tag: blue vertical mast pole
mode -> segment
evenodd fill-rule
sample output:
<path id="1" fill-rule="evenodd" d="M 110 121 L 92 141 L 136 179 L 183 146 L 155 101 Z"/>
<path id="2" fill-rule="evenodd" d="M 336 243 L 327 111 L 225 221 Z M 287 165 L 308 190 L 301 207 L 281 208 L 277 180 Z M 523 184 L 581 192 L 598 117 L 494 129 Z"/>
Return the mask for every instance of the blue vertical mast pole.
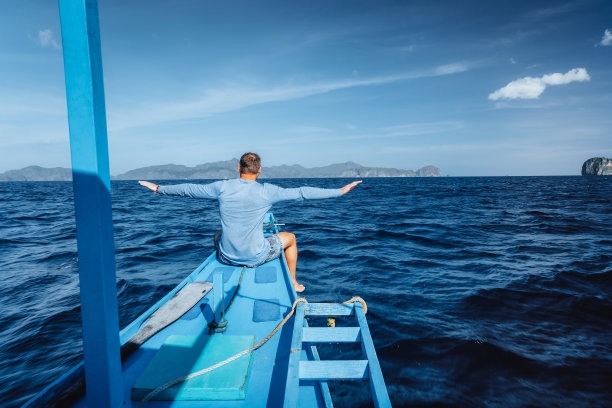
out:
<path id="1" fill-rule="evenodd" d="M 97 0 L 59 0 L 69 125 L 75 208 L 82 317 L 84 358 L 86 390 L 86 403 L 89 408 L 117 407 L 122 403 L 121 369 L 115 263 L 105 106 Z"/>

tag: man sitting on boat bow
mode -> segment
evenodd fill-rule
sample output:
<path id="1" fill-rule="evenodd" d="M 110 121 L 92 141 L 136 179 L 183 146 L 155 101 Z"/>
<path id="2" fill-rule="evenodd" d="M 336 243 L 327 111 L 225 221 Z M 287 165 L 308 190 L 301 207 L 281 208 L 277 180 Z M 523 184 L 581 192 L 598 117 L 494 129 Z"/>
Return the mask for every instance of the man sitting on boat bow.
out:
<path id="1" fill-rule="evenodd" d="M 279 257 L 283 249 L 296 293 L 304 291 L 305 287 L 296 281 L 296 268 L 298 253 L 295 235 L 284 231 L 268 237 L 263 236 L 263 223 L 266 214 L 274 203 L 286 200 L 321 199 L 342 196 L 362 181 L 356 181 L 338 189 L 327 189 L 310 187 L 284 188 L 268 183 L 261 184 L 256 181 L 261 172 L 261 159 L 256 153 L 246 153 L 241 157 L 238 169 L 241 178 L 214 182 L 209 184 L 182 184 L 162 186 L 146 181 L 139 181 L 140 184 L 162 195 L 176 195 L 197 198 L 218 199 L 222 228 L 222 233 L 215 236 L 215 246 L 220 260 L 228 264 L 252 267 L 256 267 Z"/>

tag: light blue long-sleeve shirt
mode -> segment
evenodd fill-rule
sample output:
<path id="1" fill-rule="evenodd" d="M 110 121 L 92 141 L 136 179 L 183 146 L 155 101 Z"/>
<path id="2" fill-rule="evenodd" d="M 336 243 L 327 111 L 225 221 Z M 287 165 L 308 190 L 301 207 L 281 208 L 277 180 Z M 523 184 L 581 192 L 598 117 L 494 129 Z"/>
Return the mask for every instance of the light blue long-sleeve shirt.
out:
<path id="1" fill-rule="evenodd" d="M 222 228 L 222 235 L 219 245 L 219 249 L 225 258 L 237 264 L 250 266 L 261 264 L 267 258 L 270 248 L 269 242 L 264 238 L 263 229 L 263 223 L 266 214 L 274 203 L 285 200 L 320 199 L 341 196 L 341 189 L 327 189 L 310 187 L 290 188 L 284 188 L 271 184 L 265 183 L 261 184 L 256 181 L 244 179 L 232 179 L 205 184 L 179 184 L 159 187 L 158 193 L 164 195 L 176 195 L 197 198 L 219 199 L 219 209 Z"/>

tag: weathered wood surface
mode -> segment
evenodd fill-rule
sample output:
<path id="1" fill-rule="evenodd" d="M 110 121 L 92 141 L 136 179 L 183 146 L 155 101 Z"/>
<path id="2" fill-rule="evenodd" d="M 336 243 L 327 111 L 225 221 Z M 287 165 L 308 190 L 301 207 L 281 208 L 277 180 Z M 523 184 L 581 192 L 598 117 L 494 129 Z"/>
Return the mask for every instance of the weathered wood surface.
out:
<path id="1" fill-rule="evenodd" d="M 361 338 L 360 333 L 360 327 L 307 327 L 303 329 L 302 338 L 302 342 L 317 343 L 350 343 L 359 342 Z"/>
<path id="2" fill-rule="evenodd" d="M 363 352 L 369 362 L 369 371 L 370 385 L 375 406 L 376 407 L 391 407 L 391 405 L 387 390 L 371 336 L 365 315 L 361 303 L 355 303 L 355 310 L 356 318 L 362 331 L 362 339 L 361 343 Z"/>
<path id="3" fill-rule="evenodd" d="M 347 304 L 307 303 L 305 314 L 308 316 L 350 316 L 354 315 L 354 303 Z"/>
<path id="4" fill-rule="evenodd" d="M 301 361 L 299 365 L 299 373 L 300 379 L 307 380 L 361 380 L 369 378 L 368 360 L 322 360 L 320 361 Z"/>

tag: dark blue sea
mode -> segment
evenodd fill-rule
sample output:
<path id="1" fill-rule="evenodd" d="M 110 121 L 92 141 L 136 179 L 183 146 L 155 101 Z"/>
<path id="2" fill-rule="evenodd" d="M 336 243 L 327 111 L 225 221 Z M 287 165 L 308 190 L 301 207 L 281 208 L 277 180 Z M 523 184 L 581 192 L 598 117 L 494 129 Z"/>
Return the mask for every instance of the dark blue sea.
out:
<path id="1" fill-rule="evenodd" d="M 357 295 L 365 298 L 369 309 L 367 318 L 394 407 L 608 407 L 612 405 L 612 177 L 485 177 L 481 178 L 417 178 L 367 179 L 350 194 L 336 199 L 279 203 L 273 210 L 284 229 L 296 233 L 299 246 L 298 279 L 308 287 L 305 294 L 309 301 L 342 301 Z M 71 182 L 6 182 L 0 184 L 0 385 L 0 407 L 17 407 L 82 359 L 76 244 Z M 125 326 L 175 286 L 213 251 L 213 233 L 219 228 L 216 202 L 155 195 L 134 182 L 112 182 L 120 324 Z M 368 387 L 345 384 L 332 388 L 337 407 L 370 406 Z M 304 185 L 339 188 L 350 179 L 284 179 L 271 181 L 285 187 Z"/>

